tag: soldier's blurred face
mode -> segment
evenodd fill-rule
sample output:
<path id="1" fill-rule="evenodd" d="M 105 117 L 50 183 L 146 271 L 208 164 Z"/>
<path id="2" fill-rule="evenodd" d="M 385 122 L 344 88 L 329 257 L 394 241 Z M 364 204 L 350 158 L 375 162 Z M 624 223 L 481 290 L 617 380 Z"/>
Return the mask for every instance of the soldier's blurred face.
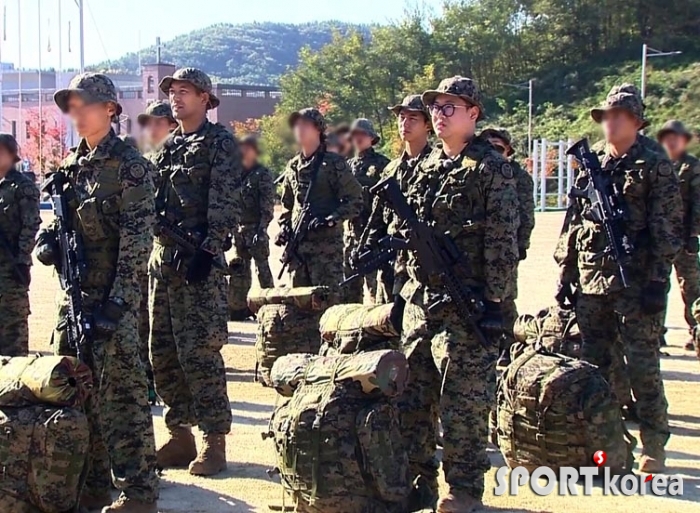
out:
<path id="1" fill-rule="evenodd" d="M 244 168 L 249 169 L 253 167 L 256 163 L 258 158 L 258 153 L 252 145 L 248 144 L 242 144 L 241 147 L 242 159 L 242 163 Z"/>
<path id="2" fill-rule="evenodd" d="M 466 139 L 474 134 L 479 112 L 478 107 L 470 105 L 462 99 L 449 95 L 441 95 L 437 96 L 433 104 L 428 107 L 431 113 L 433 127 L 438 137 L 443 140 L 458 139 L 462 138 Z"/>
<path id="3" fill-rule="evenodd" d="M 613 144 L 626 141 L 636 136 L 637 133 L 641 127 L 641 123 L 638 118 L 628 111 L 623 109 L 612 109 L 604 113 L 601 123 L 604 135 L 606 141 Z"/>
<path id="4" fill-rule="evenodd" d="M 15 165 L 14 156 L 4 146 L 0 146 L 0 172 L 5 173 L 11 169 Z"/>
<path id="5" fill-rule="evenodd" d="M 673 133 L 669 133 L 664 135 L 660 142 L 666 151 L 669 157 L 674 160 L 682 155 L 686 150 L 689 142 L 684 135 Z"/>
<path id="6" fill-rule="evenodd" d="M 152 148 L 157 146 L 165 140 L 176 125 L 172 124 L 168 118 L 150 118 L 142 128 L 143 138 L 146 145 Z"/>
<path id="7" fill-rule="evenodd" d="M 496 150 L 504 156 L 507 156 L 507 145 L 504 141 L 499 138 L 494 137 L 490 137 L 492 138 L 489 138 L 489 142 L 493 145 Z"/>
<path id="8" fill-rule="evenodd" d="M 399 114 L 397 119 L 400 138 L 406 142 L 410 142 L 423 139 L 427 139 L 430 129 L 429 123 L 428 122 L 423 114 L 419 112 L 402 110 Z"/>
<path id="9" fill-rule="evenodd" d="M 356 131 L 351 134 L 351 141 L 356 151 L 360 152 L 369 149 L 372 145 L 372 136 L 364 132 L 360 131 Z"/>
<path id="10" fill-rule="evenodd" d="M 296 143 L 302 147 L 309 147 L 319 143 L 320 139 L 320 134 L 318 129 L 312 121 L 307 119 L 300 119 L 293 125 L 293 132 Z"/>
<path id="11" fill-rule="evenodd" d="M 84 137 L 88 137 L 111 126 L 112 119 L 116 112 L 116 107 L 112 102 L 102 103 L 87 103 L 77 94 L 71 94 L 68 100 L 68 114 L 79 136 Z"/>
<path id="12" fill-rule="evenodd" d="M 206 113 L 209 97 L 208 93 L 204 93 L 198 90 L 195 86 L 188 82 L 180 81 L 174 81 L 169 90 L 169 99 L 173 112 L 174 117 L 179 120 L 189 119 Z"/>

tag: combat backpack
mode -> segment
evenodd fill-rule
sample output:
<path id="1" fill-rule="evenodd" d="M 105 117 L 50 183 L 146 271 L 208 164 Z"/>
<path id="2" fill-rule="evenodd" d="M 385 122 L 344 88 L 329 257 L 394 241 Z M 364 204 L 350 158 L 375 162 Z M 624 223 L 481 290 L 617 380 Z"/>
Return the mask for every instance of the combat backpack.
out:
<path id="1" fill-rule="evenodd" d="M 625 429 L 618 401 L 597 367 L 586 362 L 554 353 L 539 344 L 525 347 L 506 369 L 498 384 L 497 397 L 497 433 L 498 445 L 509 467 L 522 466 L 531 470 L 542 465 L 555 469 L 564 466 L 578 467 L 591 465 L 593 453 L 603 449 L 607 454 L 607 466 L 616 471 L 631 468 L 634 440 Z"/>
<path id="2" fill-rule="evenodd" d="M 309 513 L 405 513 L 412 488 L 409 478 L 408 457 L 403 446 L 399 423 L 399 413 L 392 399 L 400 394 L 404 388 L 408 373 L 407 360 L 400 352 L 386 350 L 359 354 L 325 357 L 306 355 L 290 355 L 279 359 L 273 368 L 272 381 L 278 392 L 292 398 L 274 410 L 265 438 L 272 438 L 275 448 L 278 473 L 285 491 L 292 496 L 297 511 Z"/>
<path id="3" fill-rule="evenodd" d="M 574 309 L 561 308 L 557 305 L 541 310 L 536 316 L 522 315 L 516 320 L 513 331 L 516 342 L 527 344 L 540 344 L 550 351 L 574 358 L 581 358 L 581 336 L 578 326 Z M 518 357 L 513 354 L 511 359 Z"/>

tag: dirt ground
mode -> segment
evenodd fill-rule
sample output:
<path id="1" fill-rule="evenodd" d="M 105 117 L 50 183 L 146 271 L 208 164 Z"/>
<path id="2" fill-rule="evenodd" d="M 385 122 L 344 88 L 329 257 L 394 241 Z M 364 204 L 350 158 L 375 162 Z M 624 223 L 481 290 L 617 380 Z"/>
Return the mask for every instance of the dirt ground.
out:
<path id="1" fill-rule="evenodd" d="M 229 324 L 229 344 L 222 350 L 227 367 L 228 390 L 234 425 L 228 440 L 228 471 L 212 479 L 194 478 L 185 471 L 167 471 L 162 475 L 160 509 L 161 513 L 240 513 L 269 511 L 268 506 L 282 506 L 282 489 L 278 483 L 268 478 L 266 471 L 275 465 L 272 442 L 264 442 L 261 436 L 276 402 L 276 393 L 253 382 L 255 322 Z M 524 487 L 517 497 L 494 497 L 495 470 L 504 464 L 496 448 L 491 449 L 493 467 L 486 478 L 485 511 L 522 512 L 582 513 L 591 511 L 614 512 L 653 511 L 663 513 L 700 511 L 700 364 L 693 354 L 682 349 L 687 337 L 682 314 L 682 304 L 678 288 L 674 282 L 669 311 L 668 356 L 663 358 L 662 366 L 669 407 L 672 435 L 667 448 L 668 474 L 682 476 L 684 480 L 684 493 L 682 497 L 604 497 L 598 489 L 592 497 L 538 497 Z M 551 255 L 562 221 L 562 213 L 543 213 L 537 215 L 537 225 L 528 259 L 521 265 L 518 306 L 521 313 L 534 313 L 551 303 L 557 272 Z M 34 268 L 31 292 L 32 315 L 30 319 L 31 346 L 33 350 L 48 350 L 48 342 L 54 316 L 54 298 L 58 288 L 57 280 L 49 269 L 37 264 Z M 166 435 L 160 407 L 153 407 L 157 442 L 161 443 Z M 274 246 L 271 261 L 275 275 L 279 253 Z M 630 425 L 632 432 L 637 435 L 636 426 Z"/>

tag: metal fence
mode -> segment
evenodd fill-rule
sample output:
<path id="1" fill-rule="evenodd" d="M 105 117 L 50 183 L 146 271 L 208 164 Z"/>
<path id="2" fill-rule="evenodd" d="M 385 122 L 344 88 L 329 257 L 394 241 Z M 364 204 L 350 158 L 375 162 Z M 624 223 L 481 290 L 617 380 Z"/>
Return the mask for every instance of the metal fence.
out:
<path id="1" fill-rule="evenodd" d="M 534 183 L 533 190 L 533 195 L 537 211 L 563 210 L 568 206 L 568 192 L 574 182 L 574 163 L 571 156 L 566 155 L 565 151 L 574 142 L 570 139 L 566 140 L 552 141 L 545 139 L 533 141 L 533 147 L 531 163 L 531 170 Z"/>

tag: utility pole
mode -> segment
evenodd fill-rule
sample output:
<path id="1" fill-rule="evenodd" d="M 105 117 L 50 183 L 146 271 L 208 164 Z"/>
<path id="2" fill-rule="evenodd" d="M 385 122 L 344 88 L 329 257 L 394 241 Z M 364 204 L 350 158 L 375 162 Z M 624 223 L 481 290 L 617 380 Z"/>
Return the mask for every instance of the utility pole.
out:
<path id="1" fill-rule="evenodd" d="M 21 11 L 20 0 L 17 0 L 18 28 L 18 65 L 19 69 L 18 74 L 18 87 L 19 91 L 18 96 L 18 135 L 17 140 L 23 140 L 22 133 L 26 138 L 26 130 L 23 123 L 22 106 L 23 101 L 22 94 L 22 76 L 23 72 L 22 67 L 22 34 Z"/>
<path id="2" fill-rule="evenodd" d="M 515 84 L 505 83 L 504 85 L 520 89 L 528 89 L 528 149 L 527 151 L 528 157 L 532 157 L 533 145 L 532 147 L 533 125 L 533 93 L 534 79 L 530 79 L 526 82 Z"/>
<path id="3" fill-rule="evenodd" d="M 673 56 L 682 54 L 682 51 L 677 51 L 665 52 L 651 48 L 645 43 L 642 46 L 641 75 L 641 89 L 640 91 L 642 99 L 644 99 L 646 95 L 646 69 L 647 59 L 653 57 L 658 57 Z"/>
<path id="4" fill-rule="evenodd" d="M 38 68 L 39 66 L 38 74 L 39 84 L 38 82 L 39 100 L 39 114 L 38 145 L 39 150 L 38 159 L 38 174 L 41 178 L 44 174 L 43 149 L 43 140 L 44 132 L 43 128 L 44 124 L 43 115 L 43 103 L 42 72 L 42 39 L 41 4 L 41 0 L 37 0 L 38 18 Z"/>
<path id="5" fill-rule="evenodd" d="M 80 49 L 79 47 L 80 59 L 80 72 L 81 74 L 85 72 L 84 46 L 84 0 L 76 0 L 78 5 L 79 11 L 79 41 Z"/>

